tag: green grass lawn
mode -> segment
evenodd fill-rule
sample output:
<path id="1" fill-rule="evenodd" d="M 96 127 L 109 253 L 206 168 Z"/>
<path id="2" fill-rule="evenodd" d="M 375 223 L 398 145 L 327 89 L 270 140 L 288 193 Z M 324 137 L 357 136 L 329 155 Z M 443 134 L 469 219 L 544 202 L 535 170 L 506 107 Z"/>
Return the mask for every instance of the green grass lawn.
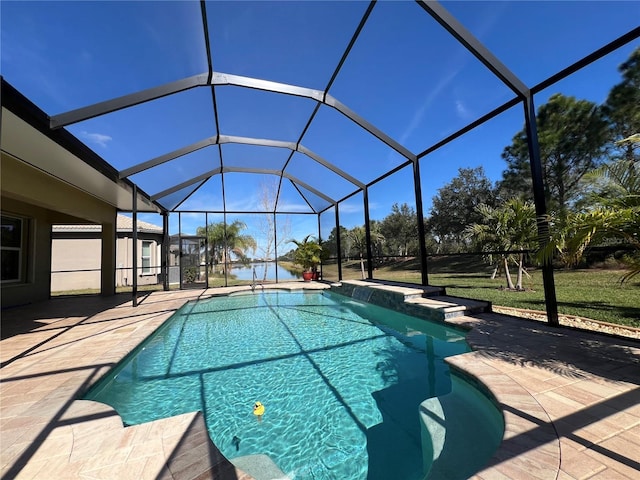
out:
<path id="1" fill-rule="evenodd" d="M 620 279 L 624 273 L 620 270 L 585 269 L 587 270 L 556 270 L 554 276 L 559 313 L 578 316 L 618 324 L 640 327 L 640 280 L 620 284 Z M 525 291 L 518 292 L 505 290 L 506 282 L 504 276 L 491 280 L 491 267 L 474 258 L 467 257 L 432 259 L 429 263 L 429 284 L 446 287 L 446 292 L 450 295 L 488 301 L 497 306 L 546 311 L 541 270 L 529 270 L 531 278 L 525 277 L 523 284 Z M 416 262 L 404 261 L 379 267 L 374 272 L 374 278 L 419 283 L 421 279 Z M 360 278 L 360 268 L 358 262 L 345 265 L 343 278 Z M 517 271 L 512 271 L 513 282 Z"/>
<path id="2" fill-rule="evenodd" d="M 584 317 L 607 322 L 640 327 L 640 285 L 636 283 L 619 284 L 622 271 L 596 270 L 554 271 L 554 276 L 559 313 Z M 429 277 L 430 284 L 446 287 L 447 294 L 491 301 L 492 305 L 545 311 L 543 283 L 541 272 L 536 271 L 531 273 L 532 278 L 524 282 L 525 291 L 519 292 L 504 290 L 499 287 L 507 285 L 503 278 L 492 280 L 488 276 L 484 277 L 472 274 L 434 274 Z"/>

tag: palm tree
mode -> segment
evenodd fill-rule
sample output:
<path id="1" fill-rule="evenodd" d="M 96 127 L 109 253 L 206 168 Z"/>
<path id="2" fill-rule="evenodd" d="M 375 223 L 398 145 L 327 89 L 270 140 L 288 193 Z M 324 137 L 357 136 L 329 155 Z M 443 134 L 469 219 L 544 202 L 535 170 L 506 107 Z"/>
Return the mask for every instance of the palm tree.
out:
<path id="1" fill-rule="evenodd" d="M 210 223 L 207 227 L 198 227 L 196 231 L 196 235 L 206 236 L 209 245 L 210 261 L 213 264 L 220 263 L 225 265 L 231 262 L 231 254 L 233 254 L 243 262 L 248 261 L 247 253 L 250 249 L 254 253 L 258 245 L 254 238 L 248 235 L 242 235 L 241 231 L 246 229 L 246 224 L 238 220 L 234 220 L 230 225 L 223 222 Z"/>
<path id="2" fill-rule="evenodd" d="M 224 222 L 217 222 L 215 223 L 211 223 L 205 227 L 197 227 L 196 231 L 196 235 L 207 238 L 207 241 L 209 253 L 209 264 L 213 266 L 220 263 L 223 255 L 224 245 Z"/>
<path id="3" fill-rule="evenodd" d="M 536 219 L 534 205 L 530 202 L 526 202 L 518 198 L 513 198 L 504 203 L 501 207 L 491 207 L 485 204 L 478 205 L 476 209 L 482 218 L 482 223 L 473 224 L 466 229 L 467 238 L 478 243 L 485 252 L 500 251 L 500 262 L 496 264 L 492 278 L 494 278 L 501 265 L 504 270 L 508 290 L 523 290 L 522 283 L 524 270 L 524 254 L 521 250 L 527 250 L 535 244 L 536 234 Z M 509 269 L 509 261 L 518 264 L 518 271 L 516 285 L 514 286 Z M 507 252 L 520 249 L 520 252 L 515 256 Z M 488 258 L 492 258 L 491 252 Z"/>
<path id="4" fill-rule="evenodd" d="M 226 261 L 230 261 L 231 256 L 231 252 L 243 262 L 247 262 L 249 260 L 246 254 L 250 249 L 254 254 L 257 247 L 257 243 L 255 239 L 249 235 L 242 235 L 240 232 L 246 228 L 246 224 L 236 219 L 232 224 L 227 224 L 225 231 L 225 242 L 226 248 L 225 257 Z"/>
<path id="5" fill-rule="evenodd" d="M 595 194 L 592 201 L 597 205 L 586 211 L 569 215 L 560 228 L 556 228 L 550 241 L 539 255 L 542 260 L 549 260 L 557 253 L 567 266 L 577 265 L 588 247 L 613 241 L 621 241 L 633 247 L 635 252 L 623 258 L 628 270 L 621 280 L 626 281 L 640 273 L 640 162 L 631 162 L 627 160 L 621 160 L 592 171 L 591 177 L 606 181 L 601 194 Z"/>
<path id="6" fill-rule="evenodd" d="M 324 249 L 313 235 L 309 234 L 301 241 L 299 241 L 294 239 L 288 240 L 296 245 L 296 250 L 294 253 L 294 261 L 302 266 L 307 272 L 314 271 L 324 258 Z"/>

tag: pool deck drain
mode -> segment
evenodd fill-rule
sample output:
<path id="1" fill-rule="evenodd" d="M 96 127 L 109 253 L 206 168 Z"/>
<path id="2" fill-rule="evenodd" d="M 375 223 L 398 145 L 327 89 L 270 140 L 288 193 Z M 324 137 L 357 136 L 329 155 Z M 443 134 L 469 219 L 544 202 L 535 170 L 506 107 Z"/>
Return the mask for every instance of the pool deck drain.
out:
<path id="1" fill-rule="evenodd" d="M 192 413 L 125 428 L 116 413 L 103 404 L 76 399 L 187 301 L 238 290 L 238 288 L 157 292 L 139 296 L 139 307 L 131 307 L 130 296 L 60 298 L 2 312 L 2 339 L 0 343 L 0 470 L 2 478 L 187 479 L 199 478 L 249 480 L 253 477 L 224 458 L 209 439 L 201 413 Z M 565 328 L 552 328 L 545 324 L 484 311 L 467 314 L 467 308 L 442 317 L 444 322 L 470 330 L 466 337 L 475 351 L 447 359 L 452 367 L 493 394 L 505 416 L 505 436 L 497 452 L 475 479 L 637 479 L 640 468 L 640 342 Z M 273 286 L 279 289 L 330 288 L 330 284 L 293 282 Z M 407 292 L 409 304 L 423 297 L 422 288 L 388 285 Z"/>

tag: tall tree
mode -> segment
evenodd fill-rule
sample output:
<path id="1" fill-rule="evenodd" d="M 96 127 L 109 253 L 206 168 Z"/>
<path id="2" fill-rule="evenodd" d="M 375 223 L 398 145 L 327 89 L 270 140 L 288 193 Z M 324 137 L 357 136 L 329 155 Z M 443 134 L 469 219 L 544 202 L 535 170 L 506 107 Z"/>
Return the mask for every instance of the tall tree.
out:
<path id="1" fill-rule="evenodd" d="M 371 242 L 372 254 L 374 258 L 378 257 L 382 257 L 385 253 L 386 249 L 386 238 L 382 231 L 382 222 L 375 220 L 370 220 L 370 234 Z"/>
<path id="2" fill-rule="evenodd" d="M 261 234 L 261 241 L 257 246 L 264 260 L 275 258 L 275 254 L 286 241 L 287 243 L 291 233 L 291 226 L 289 217 L 282 217 L 277 223 L 275 213 L 265 213 L 258 222 L 258 227 Z M 275 210 L 279 184 L 276 178 L 269 180 L 264 180 L 259 184 L 258 198 L 258 202 L 263 212 L 274 212 Z M 263 264 L 262 281 L 265 282 L 268 270 L 268 265 L 265 261 Z"/>
<path id="3" fill-rule="evenodd" d="M 366 231 L 364 226 L 357 226 L 348 231 L 347 236 L 348 242 L 350 245 L 349 249 L 353 252 L 358 254 L 360 259 L 362 279 L 366 278 L 364 263 L 364 258 L 367 252 L 366 247 Z M 384 238 L 380 232 L 376 229 L 370 228 L 370 234 L 372 245 L 380 242 L 384 242 Z"/>
<path id="4" fill-rule="evenodd" d="M 604 161 L 605 148 L 609 135 L 609 128 L 602 109 L 591 102 L 555 93 L 544 106 L 539 107 L 536 119 L 547 206 L 552 211 L 558 211 L 561 217 L 566 215 L 571 204 L 578 199 L 581 192 L 580 181 L 585 174 L 599 165 Z M 503 174 L 503 179 L 500 183 L 500 193 L 503 198 L 518 196 L 531 200 L 532 196 L 531 172 L 526 130 L 524 129 L 514 136 L 512 144 L 503 151 L 502 158 L 507 162 L 508 168 Z"/>
<path id="5" fill-rule="evenodd" d="M 359 255 L 360 260 L 362 280 L 366 278 L 364 264 L 364 256 L 366 253 L 366 232 L 364 226 L 357 226 L 348 231 L 348 239 L 350 246 L 349 250 L 352 250 Z"/>
<path id="6" fill-rule="evenodd" d="M 213 222 L 206 226 L 197 227 L 196 231 L 196 235 L 207 238 L 208 252 L 208 261 L 210 265 L 214 266 L 222 262 L 224 254 L 225 243 L 224 240 L 224 222 Z"/>
<path id="7" fill-rule="evenodd" d="M 386 240 L 386 250 L 389 254 L 402 256 L 411 255 L 417 255 L 419 239 L 418 237 L 417 218 L 415 210 L 406 203 L 400 204 L 393 204 L 391 213 L 380 222 L 379 231 Z"/>
<path id="8" fill-rule="evenodd" d="M 242 235 L 242 230 L 246 229 L 246 225 L 238 219 L 229 224 L 224 225 L 224 222 L 214 222 L 205 227 L 197 227 L 196 234 L 200 236 L 206 236 L 209 245 L 210 257 L 210 262 L 213 264 L 223 263 L 225 266 L 231 262 L 231 254 L 235 255 L 239 260 L 244 261 L 248 258 L 246 254 L 251 249 L 254 253 L 257 246 L 255 239 L 248 235 Z"/>
<path id="9" fill-rule="evenodd" d="M 636 162 L 640 160 L 640 142 L 623 141 L 635 134 L 640 134 L 640 46 L 633 51 L 628 60 L 619 67 L 623 80 L 612 88 L 604 105 L 603 110 L 611 126 L 611 137 L 614 147 L 613 155 L 615 159 L 624 159 L 630 162 Z"/>
<path id="10" fill-rule="evenodd" d="M 346 242 L 347 238 L 347 234 L 348 230 L 343 226 L 339 226 L 339 231 L 335 226 L 331 231 L 327 238 L 322 242 L 325 247 L 329 253 L 330 256 L 334 257 L 338 257 L 339 253 L 337 247 L 337 242 L 338 230 L 340 233 L 340 238 L 341 242 Z M 341 244 L 343 252 L 345 249 L 345 243 Z"/>
<path id="11" fill-rule="evenodd" d="M 433 197 L 428 226 L 430 231 L 438 241 L 444 251 L 453 251 L 460 248 L 466 243 L 465 230 L 468 225 L 480 222 L 481 218 L 475 207 L 481 204 L 492 206 L 496 204 L 495 190 L 490 180 L 486 176 L 482 166 L 474 168 L 459 168 L 457 176 L 449 183 L 439 189 L 437 195 Z"/>

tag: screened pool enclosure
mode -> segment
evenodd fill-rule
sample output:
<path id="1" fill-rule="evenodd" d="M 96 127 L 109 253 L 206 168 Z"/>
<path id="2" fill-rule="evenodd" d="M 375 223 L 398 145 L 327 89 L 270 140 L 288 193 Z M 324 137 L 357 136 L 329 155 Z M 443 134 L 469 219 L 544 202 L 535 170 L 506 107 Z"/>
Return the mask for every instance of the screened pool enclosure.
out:
<path id="1" fill-rule="evenodd" d="M 246 282 L 274 282 L 289 278 L 279 265 L 290 263 L 295 243 L 310 235 L 322 241 L 327 252 L 320 268 L 323 280 L 335 281 L 350 278 L 397 280 L 429 285 L 431 262 L 443 253 L 470 254 L 478 251 L 463 234 L 450 235 L 434 226 L 438 203 L 446 191 L 461 199 L 468 184 L 448 190 L 465 173 L 497 183 L 509 166 L 505 150 L 522 131 L 530 167 L 528 189 L 535 208 L 539 238 L 548 238 L 548 191 L 539 146 L 537 109 L 556 94 L 601 104 L 621 78 L 618 68 L 639 47 L 640 2 L 431 2 L 250 2 L 188 1 L 184 2 L 2 2 L 2 76 L 8 83 L 49 115 L 50 130 L 66 130 L 114 168 L 120 180 L 131 186 L 131 218 L 163 226 L 164 238 L 159 259 L 134 249 L 132 270 L 156 268 L 166 289 L 174 280 L 182 286 L 208 287 Z M 558 316 L 552 264 L 542 265 L 548 321 L 556 324 Z M 463 218 L 458 210 L 474 210 L 476 204 L 457 205 L 453 198 L 450 219 Z M 446 246 L 455 236 L 456 248 Z"/>

